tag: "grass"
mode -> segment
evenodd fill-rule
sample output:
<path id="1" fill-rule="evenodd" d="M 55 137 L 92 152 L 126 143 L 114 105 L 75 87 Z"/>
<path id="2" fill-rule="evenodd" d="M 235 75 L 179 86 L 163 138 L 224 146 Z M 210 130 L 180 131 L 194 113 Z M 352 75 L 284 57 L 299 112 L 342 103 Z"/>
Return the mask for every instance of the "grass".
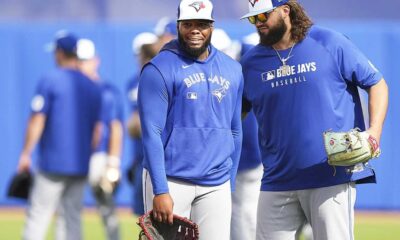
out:
<path id="1" fill-rule="evenodd" d="M 0 208 L 0 240 L 12 240 L 21 239 L 21 235 L 24 223 L 24 213 L 23 209 L 14 209 Z M 83 235 L 85 240 L 106 240 L 104 231 L 102 224 L 101 219 L 94 209 L 85 209 L 83 216 Z M 137 221 L 137 217 L 131 214 L 129 210 L 119 210 L 118 214 L 121 225 L 120 226 L 121 240 L 133 240 L 138 239 L 139 229 L 136 223 Z M 54 221 L 49 228 L 46 240 L 54 240 L 54 234 L 55 230 Z"/>
<path id="2" fill-rule="evenodd" d="M 400 235 L 400 213 L 392 213 L 388 212 L 384 213 L 373 213 L 363 212 L 356 215 L 356 220 L 355 233 L 356 239 L 365 240 L 398 240 Z"/>
<path id="3" fill-rule="evenodd" d="M 400 235 L 400 213 L 382 212 L 356 212 L 355 240 L 398 240 Z M 14 209 L 0 208 L 0 240 L 8 240 L 21 239 L 21 234 L 24 222 L 24 212 L 20 209 Z M 85 240 L 106 240 L 104 236 L 101 220 L 94 210 L 90 209 L 85 209 L 83 216 L 83 234 Z M 121 224 L 121 240 L 133 240 L 138 239 L 139 227 L 136 225 L 137 217 L 131 214 L 129 210 L 122 209 L 118 213 Z M 46 240 L 54 240 L 54 225 L 53 223 L 49 230 L 48 236 Z"/>

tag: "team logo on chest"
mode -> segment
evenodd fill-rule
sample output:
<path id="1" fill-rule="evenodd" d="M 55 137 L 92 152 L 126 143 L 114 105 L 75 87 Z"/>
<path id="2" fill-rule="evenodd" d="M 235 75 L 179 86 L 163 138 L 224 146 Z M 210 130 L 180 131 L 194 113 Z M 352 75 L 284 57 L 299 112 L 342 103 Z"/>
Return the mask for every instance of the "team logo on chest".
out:
<path id="1" fill-rule="evenodd" d="M 294 65 L 289 65 L 279 66 L 279 68 L 264 72 L 261 73 L 261 80 L 270 84 L 272 88 L 282 87 L 286 86 L 295 85 L 307 82 L 307 74 L 312 73 L 317 71 L 317 62 L 307 62 Z"/>
<path id="2" fill-rule="evenodd" d="M 219 103 L 220 103 L 227 94 L 229 89 L 231 85 L 230 81 L 225 78 L 226 77 L 216 75 L 210 76 L 206 76 L 206 74 L 202 72 L 198 73 L 193 73 L 186 76 L 183 80 L 184 86 L 190 91 L 186 93 L 186 98 L 192 100 L 196 100 L 198 96 L 196 92 L 193 92 L 193 90 L 197 91 L 198 88 L 192 88 L 195 86 L 199 86 L 201 90 L 205 88 L 210 89 L 214 89 L 216 90 L 211 90 L 211 94 L 216 97 Z M 216 84 L 217 88 L 210 86 L 215 86 Z M 206 83 L 208 85 L 202 85 Z"/>
<path id="3" fill-rule="evenodd" d="M 226 95 L 227 90 L 223 87 L 218 89 L 217 89 L 213 91 L 212 90 L 212 95 L 216 97 L 218 101 L 219 102 L 223 101 L 222 100 Z"/>

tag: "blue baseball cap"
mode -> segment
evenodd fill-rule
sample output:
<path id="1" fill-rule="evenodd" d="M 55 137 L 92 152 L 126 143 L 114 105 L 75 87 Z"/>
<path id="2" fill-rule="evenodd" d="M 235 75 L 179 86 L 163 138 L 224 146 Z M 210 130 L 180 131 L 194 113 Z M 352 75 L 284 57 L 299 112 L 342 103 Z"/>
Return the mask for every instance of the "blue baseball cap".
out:
<path id="1" fill-rule="evenodd" d="M 165 26 L 164 30 L 164 34 L 168 34 L 172 35 L 177 36 L 177 25 L 176 21 L 172 21 L 170 22 Z"/>
<path id="2" fill-rule="evenodd" d="M 54 42 L 49 44 L 46 46 L 46 50 L 50 51 L 54 51 L 57 49 L 62 51 L 66 53 L 76 54 L 77 50 L 77 46 L 78 38 L 73 34 L 65 30 L 60 30 L 55 34 L 55 38 Z"/>
<path id="3" fill-rule="evenodd" d="M 175 19 L 171 19 L 167 17 L 162 17 L 157 23 L 154 29 L 154 33 L 158 36 L 161 36 L 167 34 L 171 35 L 176 36 L 178 35 L 177 30 L 177 23 Z"/>

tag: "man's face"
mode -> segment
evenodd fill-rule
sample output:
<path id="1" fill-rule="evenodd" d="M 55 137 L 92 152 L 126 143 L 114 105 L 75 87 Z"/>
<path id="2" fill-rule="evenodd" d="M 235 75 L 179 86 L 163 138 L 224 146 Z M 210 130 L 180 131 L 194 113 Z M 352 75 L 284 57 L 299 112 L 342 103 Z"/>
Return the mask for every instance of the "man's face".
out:
<path id="1" fill-rule="evenodd" d="M 178 23 L 178 38 L 180 43 L 185 51 L 191 56 L 197 58 L 206 51 L 208 46 L 210 45 L 213 28 L 213 23 L 209 21 L 203 20 L 185 20 Z"/>
<path id="2" fill-rule="evenodd" d="M 266 22 L 256 21 L 255 25 L 257 29 L 258 33 L 260 37 L 260 44 L 270 46 L 280 41 L 286 32 L 287 31 L 287 27 L 281 14 L 279 11 L 279 7 L 276 10 L 268 14 L 268 19 Z"/>

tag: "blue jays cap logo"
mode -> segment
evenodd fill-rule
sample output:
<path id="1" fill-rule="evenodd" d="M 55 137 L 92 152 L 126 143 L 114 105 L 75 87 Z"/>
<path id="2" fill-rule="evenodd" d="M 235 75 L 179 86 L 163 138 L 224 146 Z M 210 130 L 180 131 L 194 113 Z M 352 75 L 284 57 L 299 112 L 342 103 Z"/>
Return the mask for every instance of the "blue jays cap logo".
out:
<path id="1" fill-rule="evenodd" d="M 252 6 L 253 8 L 255 4 L 255 3 L 259 2 L 257 1 L 259 0 L 249 0 L 249 2 Z"/>
<path id="2" fill-rule="evenodd" d="M 195 8 L 196 12 L 199 12 L 200 10 L 205 8 L 206 7 L 204 3 L 201 1 L 196 1 L 198 2 L 193 2 L 193 3 L 188 6 L 190 6 L 194 8 Z"/>

